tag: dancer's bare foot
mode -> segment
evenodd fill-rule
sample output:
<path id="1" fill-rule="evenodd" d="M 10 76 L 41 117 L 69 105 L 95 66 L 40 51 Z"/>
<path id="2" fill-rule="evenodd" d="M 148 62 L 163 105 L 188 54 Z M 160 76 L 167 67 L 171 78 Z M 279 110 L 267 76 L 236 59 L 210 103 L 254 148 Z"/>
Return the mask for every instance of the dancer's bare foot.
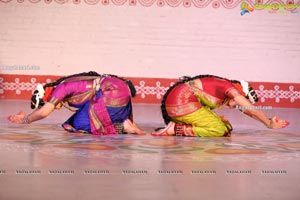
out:
<path id="1" fill-rule="evenodd" d="M 144 135 L 146 134 L 146 132 L 140 129 L 135 123 L 131 122 L 131 120 L 127 119 L 126 119 L 123 124 L 124 126 L 124 131 L 131 134 Z"/>
<path id="2" fill-rule="evenodd" d="M 174 136 L 175 134 L 174 130 L 175 124 L 175 123 L 171 121 L 171 123 L 170 121 L 166 128 L 163 129 L 155 132 L 152 132 L 151 135 L 156 136 Z"/>

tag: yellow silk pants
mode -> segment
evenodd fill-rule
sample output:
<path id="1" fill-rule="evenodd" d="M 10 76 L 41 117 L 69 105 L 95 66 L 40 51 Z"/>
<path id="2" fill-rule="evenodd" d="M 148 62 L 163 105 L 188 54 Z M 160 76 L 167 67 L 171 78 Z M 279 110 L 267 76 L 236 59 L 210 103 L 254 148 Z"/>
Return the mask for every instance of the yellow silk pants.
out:
<path id="1" fill-rule="evenodd" d="M 190 114 L 184 116 L 176 117 L 171 118 L 177 123 L 181 123 L 194 126 L 193 127 L 194 135 L 200 137 L 220 137 L 226 135 L 232 130 L 232 126 L 231 125 L 227 120 L 223 119 L 214 112 L 208 107 L 207 106 L 203 106 L 202 108 Z"/>

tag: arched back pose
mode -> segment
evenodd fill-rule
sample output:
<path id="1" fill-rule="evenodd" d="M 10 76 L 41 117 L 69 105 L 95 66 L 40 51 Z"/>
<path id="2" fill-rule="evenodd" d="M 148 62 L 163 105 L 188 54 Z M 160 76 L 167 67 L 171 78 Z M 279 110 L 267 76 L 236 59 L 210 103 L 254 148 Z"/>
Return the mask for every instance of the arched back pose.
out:
<path id="1" fill-rule="evenodd" d="M 231 124 L 223 117 L 219 116 L 214 112 L 212 110 L 223 105 L 227 105 L 231 108 L 237 108 L 249 116 L 259 121 L 268 127 L 274 129 L 283 128 L 289 124 L 289 122 L 274 117 L 270 119 L 260 110 L 255 108 L 253 104 L 258 101 L 258 97 L 252 87 L 247 82 L 243 81 L 229 80 L 224 78 L 211 75 L 199 75 L 194 77 L 184 77 L 178 82 L 171 86 L 164 96 L 161 107 L 164 120 L 167 125 L 166 128 L 153 132 L 152 135 L 157 136 L 171 135 L 190 136 L 196 136 L 203 137 L 208 136 L 212 137 L 229 136 L 232 129 Z"/>
<path id="2" fill-rule="evenodd" d="M 35 90 L 31 100 L 31 108 L 35 109 L 31 114 L 27 115 L 23 112 L 8 117 L 9 120 L 15 123 L 30 123 L 47 117 L 55 108 L 58 109 L 64 105 L 73 108 L 75 112 L 62 126 L 66 130 L 72 132 L 86 132 L 98 135 L 130 133 L 135 134 L 146 134 L 137 125 L 133 123 L 132 116 L 132 109 L 131 98 L 135 96 L 135 89 L 132 83 L 129 81 L 114 75 L 101 75 L 95 72 L 89 72 L 87 73 L 81 73 L 61 78 L 52 83 L 45 84 L 44 86 L 38 85 L 37 90 Z"/>

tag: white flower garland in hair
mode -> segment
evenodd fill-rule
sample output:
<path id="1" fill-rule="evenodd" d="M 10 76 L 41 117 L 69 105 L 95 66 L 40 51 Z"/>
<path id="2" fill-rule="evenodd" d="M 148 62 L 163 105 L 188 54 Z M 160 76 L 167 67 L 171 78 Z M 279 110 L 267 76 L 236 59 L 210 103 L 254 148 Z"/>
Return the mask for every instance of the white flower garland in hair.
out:
<path id="1" fill-rule="evenodd" d="M 38 108 L 40 99 L 42 99 L 44 97 L 45 91 L 42 84 L 37 84 L 36 90 L 34 90 L 39 92 L 35 95 L 36 101 L 35 108 Z"/>
<path id="2" fill-rule="evenodd" d="M 249 92 L 249 83 L 243 80 L 240 81 L 244 94 L 245 93 L 247 96 Z"/>
<path id="3" fill-rule="evenodd" d="M 249 100 L 252 104 L 255 104 L 255 100 L 253 96 L 251 94 L 249 88 L 249 83 L 243 80 L 240 81 L 240 82 L 242 86 L 243 91 L 246 95 Z"/>

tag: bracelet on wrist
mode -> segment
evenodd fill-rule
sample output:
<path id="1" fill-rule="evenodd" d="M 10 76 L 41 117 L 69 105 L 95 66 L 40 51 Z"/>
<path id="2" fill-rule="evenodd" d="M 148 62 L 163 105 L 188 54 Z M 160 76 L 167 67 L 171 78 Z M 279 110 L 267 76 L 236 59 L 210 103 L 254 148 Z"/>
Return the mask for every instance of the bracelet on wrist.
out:
<path id="1" fill-rule="evenodd" d="M 274 123 L 271 118 L 269 118 L 270 122 L 269 126 L 268 124 L 267 127 L 268 128 L 272 129 L 274 127 Z"/>
<path id="2" fill-rule="evenodd" d="M 30 116 L 26 115 L 23 119 L 23 124 L 30 124 L 30 122 L 28 118 Z"/>

